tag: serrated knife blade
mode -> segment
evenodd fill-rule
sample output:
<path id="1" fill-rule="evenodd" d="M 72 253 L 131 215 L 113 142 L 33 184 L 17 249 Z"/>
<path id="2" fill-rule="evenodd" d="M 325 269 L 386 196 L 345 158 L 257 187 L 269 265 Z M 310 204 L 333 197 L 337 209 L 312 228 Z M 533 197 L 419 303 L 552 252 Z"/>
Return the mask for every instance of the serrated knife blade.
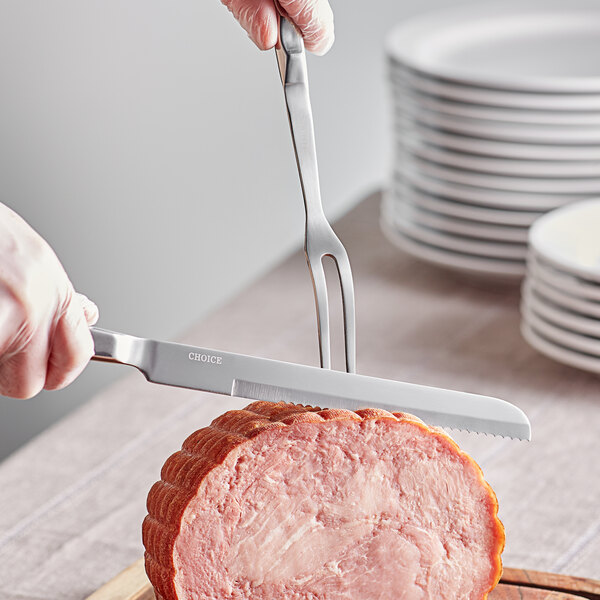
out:
<path id="1" fill-rule="evenodd" d="M 398 411 L 414 414 L 429 424 L 526 440 L 531 440 L 531 427 L 528 419 L 522 410 L 508 402 L 492 397 L 366 376 L 174 343 L 157 341 L 92 327 L 91 330 L 95 346 L 95 359 L 120 363 L 136 367 L 150 382 L 258 400 L 294 402 L 327 408 L 343 408 L 351 410 L 368 407 L 382 408 L 391 412 Z"/>

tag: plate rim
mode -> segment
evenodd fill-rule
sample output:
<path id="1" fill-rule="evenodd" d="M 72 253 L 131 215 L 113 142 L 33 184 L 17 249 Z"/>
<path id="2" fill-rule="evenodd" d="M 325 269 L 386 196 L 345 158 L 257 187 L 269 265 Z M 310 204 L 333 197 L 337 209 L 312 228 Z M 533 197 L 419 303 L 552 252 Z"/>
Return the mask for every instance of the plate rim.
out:
<path id="1" fill-rule="evenodd" d="M 409 97 L 413 102 L 425 106 L 431 111 L 450 116 L 462 116 L 485 120 L 499 124 L 508 123 L 531 125 L 561 125 L 565 126 L 576 125 L 584 126 L 589 125 L 600 126 L 600 110 L 583 111 L 579 110 L 572 111 L 564 110 L 538 110 L 525 108 L 488 105 L 449 99 L 419 91 L 394 80 L 390 75 L 389 83 L 395 99 Z"/>
<path id="2" fill-rule="evenodd" d="M 600 358 L 598 359 L 558 345 L 551 342 L 543 337 L 530 325 L 523 319 L 521 322 L 521 333 L 530 346 L 542 354 L 562 364 L 590 372 L 600 374 Z"/>
<path id="3" fill-rule="evenodd" d="M 600 303 L 600 282 L 595 283 L 591 281 L 583 281 L 581 277 L 549 265 L 544 265 L 544 259 L 538 256 L 537 252 L 532 248 L 530 248 L 530 254 L 527 261 L 531 263 L 531 268 L 535 273 L 537 277 L 551 286 L 582 299 Z"/>
<path id="4" fill-rule="evenodd" d="M 535 194 L 517 192 L 504 190 L 493 190 L 446 181 L 420 173 L 417 169 L 413 169 L 409 166 L 401 172 L 394 168 L 394 174 L 405 178 L 414 186 L 431 194 L 454 198 L 461 202 L 478 206 L 487 206 L 498 209 L 512 211 L 521 209 L 525 212 L 548 212 L 579 200 L 557 194 L 555 203 L 546 203 L 547 194 L 539 194 L 540 198 L 536 201 Z"/>
<path id="5" fill-rule="evenodd" d="M 513 159 L 472 154 L 456 150 L 452 150 L 433 144 L 429 144 L 406 136 L 395 144 L 395 150 L 400 150 L 418 158 L 440 165 L 478 173 L 511 177 L 544 178 L 551 180 L 556 179 L 572 179 L 596 178 L 600 172 L 600 161 L 556 161 L 524 159 Z M 582 163 L 586 163 L 586 170 L 576 174 L 573 170 L 570 174 L 562 173 L 556 174 L 558 169 L 567 171 L 570 166 L 577 168 Z M 527 167 L 540 168 L 539 172 L 526 172 Z M 494 167 L 495 163 L 499 167 Z"/>
<path id="6" fill-rule="evenodd" d="M 385 38 L 385 50 L 391 55 L 398 57 L 405 62 L 412 62 L 412 67 L 427 72 L 435 72 L 437 76 L 457 81 L 501 88 L 547 92 L 552 91 L 582 93 L 600 91 L 600 76 L 569 78 L 558 76 L 504 76 L 488 77 L 486 73 L 470 73 L 464 69 L 432 64 L 419 58 L 417 46 L 436 36 L 440 38 L 446 32 L 458 26 L 463 28 L 463 39 L 467 27 L 481 25 L 481 21 L 494 20 L 494 27 L 497 31 L 502 20 L 508 19 L 510 24 L 516 20 L 521 24 L 527 19 L 533 19 L 538 26 L 541 18 L 559 19 L 559 30 L 569 20 L 574 20 L 574 24 L 583 23 L 586 29 L 590 29 L 590 13 L 600 22 L 600 12 L 592 9 L 593 4 L 589 2 L 571 2 L 568 6 L 546 2 L 502 2 L 474 3 L 432 10 L 412 16 L 399 23 Z M 597 30 L 600 34 L 600 23 Z"/>
<path id="7" fill-rule="evenodd" d="M 406 218 L 410 220 L 414 218 L 410 213 L 416 213 L 416 224 L 446 232 L 451 235 L 455 234 L 485 240 L 516 243 L 527 246 L 528 228 L 515 226 L 486 223 L 443 214 L 436 211 L 419 206 L 406 197 L 398 202 L 390 201 L 392 218 L 403 218 L 403 212 L 409 213 Z M 423 222 L 418 221 L 422 218 Z M 427 223 L 428 219 L 431 224 Z"/>
<path id="8" fill-rule="evenodd" d="M 593 196 L 600 196 L 600 178 L 548 178 L 502 175 L 472 173 L 462 168 L 436 164 L 428 159 L 419 157 L 411 158 L 407 157 L 402 166 L 410 164 L 412 168 L 419 170 L 425 175 L 448 182 L 492 191 L 521 193 L 528 194 L 551 194 L 555 195 L 586 194 Z M 573 192 L 566 189 L 559 189 L 563 186 L 568 189 L 569 185 L 573 186 Z M 584 190 L 586 181 L 590 181 L 590 188 Z M 559 188 L 556 194 L 552 193 L 552 188 Z"/>
<path id="9" fill-rule="evenodd" d="M 454 133 L 439 131 L 420 124 L 403 120 L 399 122 L 394 122 L 393 131 L 396 141 L 400 141 L 407 135 L 415 138 L 420 142 L 444 148 L 449 151 L 455 151 L 492 158 L 516 159 L 564 162 L 587 162 L 600 161 L 600 146 L 578 146 L 576 154 L 573 147 L 564 147 L 547 144 L 533 144 L 474 138 Z"/>
<path id="10" fill-rule="evenodd" d="M 600 303 L 595 303 L 582 298 L 570 295 L 547 284 L 536 276 L 528 265 L 528 274 L 539 295 L 548 298 L 551 302 L 577 313 L 600 319 Z"/>
<path id="11" fill-rule="evenodd" d="M 522 304 L 522 310 L 523 318 L 533 327 L 538 329 L 540 333 L 557 344 L 571 349 L 579 353 L 595 356 L 600 360 L 600 338 L 582 335 L 555 325 L 547 321 L 539 315 L 527 304 Z"/>
<path id="12" fill-rule="evenodd" d="M 537 211 L 522 211 L 503 209 L 482 205 L 469 204 L 456 199 L 446 198 L 441 195 L 436 195 L 413 186 L 408 182 L 394 180 L 390 187 L 390 193 L 396 195 L 409 192 L 408 193 L 418 196 L 417 202 L 423 199 L 427 202 L 439 203 L 438 205 L 446 206 L 453 210 L 456 204 L 458 211 L 468 214 L 473 210 L 477 215 L 486 214 L 486 216 L 500 219 L 509 218 L 516 218 L 519 214 L 528 215 L 531 221 L 523 219 L 519 225 L 512 223 L 513 226 L 529 228 L 533 222 L 544 213 Z M 504 221 L 491 220 L 486 222 L 510 225 Z M 483 219 L 472 216 L 461 218 L 470 219 L 476 221 L 480 221 Z"/>
<path id="13" fill-rule="evenodd" d="M 538 295 L 536 293 L 533 286 L 529 285 L 527 277 L 523 282 L 522 297 L 523 302 L 528 306 L 542 318 L 558 327 L 580 335 L 596 337 L 600 340 L 600 319 L 596 319 L 589 317 L 563 309 Z"/>
<path id="14" fill-rule="evenodd" d="M 448 81 L 422 73 L 395 61 L 392 67 L 396 70 L 388 75 L 392 82 L 397 82 L 401 85 L 410 87 L 423 93 L 470 104 L 476 104 L 497 107 L 542 111 L 589 112 L 597 112 L 600 108 L 600 93 L 555 93 L 551 95 L 538 92 L 527 92 L 479 87 L 454 81 Z"/>
<path id="15" fill-rule="evenodd" d="M 430 227 L 421 226 L 413 222 L 399 220 L 390 225 L 402 230 L 405 235 L 427 244 L 465 254 L 469 254 L 486 258 L 496 258 L 502 260 L 522 261 L 525 266 L 527 252 L 527 244 L 507 242 L 488 242 L 484 240 L 469 239 L 464 236 L 443 232 Z M 509 256 L 503 255 L 504 250 L 515 254 Z"/>
<path id="16" fill-rule="evenodd" d="M 414 257 L 437 266 L 464 273 L 498 279 L 509 279 L 513 281 L 520 281 L 525 275 L 525 265 L 521 265 L 518 261 L 504 261 L 500 259 L 487 258 L 454 252 L 408 239 L 388 224 L 383 216 L 380 219 L 380 227 L 388 241 Z"/>
<path id="17" fill-rule="evenodd" d="M 394 105 L 394 112 L 399 115 L 405 114 L 409 118 L 433 128 L 445 130 L 467 136 L 478 137 L 494 140 L 521 143 L 566 145 L 600 145 L 600 124 L 592 125 L 559 125 L 514 123 L 508 121 L 501 123 L 475 117 L 446 115 L 409 101 Z"/>

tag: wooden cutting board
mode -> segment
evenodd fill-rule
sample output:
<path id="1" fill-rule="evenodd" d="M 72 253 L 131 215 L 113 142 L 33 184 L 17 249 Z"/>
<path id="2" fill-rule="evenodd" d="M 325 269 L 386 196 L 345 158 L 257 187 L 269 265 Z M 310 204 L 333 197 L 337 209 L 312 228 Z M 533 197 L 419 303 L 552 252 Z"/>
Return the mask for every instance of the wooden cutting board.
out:
<path id="1" fill-rule="evenodd" d="M 510 568 L 505 568 L 501 582 L 489 596 L 489 600 L 600 600 L 600 581 L 583 578 Z M 140 559 L 86 599 L 89 600 L 155 600 L 153 591 L 144 571 L 143 559 Z"/>

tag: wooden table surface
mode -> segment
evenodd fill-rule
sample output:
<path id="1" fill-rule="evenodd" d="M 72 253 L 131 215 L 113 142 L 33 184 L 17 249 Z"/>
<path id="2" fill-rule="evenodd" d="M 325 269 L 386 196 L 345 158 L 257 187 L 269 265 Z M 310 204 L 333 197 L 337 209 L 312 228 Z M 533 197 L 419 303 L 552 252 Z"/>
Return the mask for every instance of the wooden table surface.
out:
<path id="1" fill-rule="evenodd" d="M 600 578 L 600 379 L 546 359 L 528 346 L 519 334 L 519 287 L 470 282 L 410 259 L 384 240 L 378 228 L 379 196 L 372 196 L 341 220 L 336 229 L 347 247 L 354 270 L 356 286 L 359 373 L 501 396 L 524 409 L 532 421 L 533 441 L 528 443 L 480 435 L 451 432 L 460 444 L 475 457 L 497 493 L 508 539 L 504 559 L 505 565 Z M 4 600 L 80 600 L 142 555 L 140 528 L 145 512 L 145 496 L 166 458 L 179 447 L 186 436 L 224 411 L 244 406 L 246 401 L 147 384 L 139 373 L 128 373 L 124 367 L 103 364 L 103 368 L 121 368 L 127 376 L 37 438 L 0 465 L 0 597 Z M 181 341 L 194 344 L 316 365 L 317 351 L 312 290 L 302 253 L 297 253 L 192 330 Z M 147 336 L 152 332 L 128 332 Z"/>

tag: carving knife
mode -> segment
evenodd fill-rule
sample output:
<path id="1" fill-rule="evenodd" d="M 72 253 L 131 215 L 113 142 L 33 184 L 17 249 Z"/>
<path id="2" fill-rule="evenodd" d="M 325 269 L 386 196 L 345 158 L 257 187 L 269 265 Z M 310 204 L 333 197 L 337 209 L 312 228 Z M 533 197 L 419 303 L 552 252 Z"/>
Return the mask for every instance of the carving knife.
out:
<path id="1" fill-rule="evenodd" d="M 374 407 L 414 414 L 429 424 L 445 427 L 527 440 L 531 439 L 531 430 L 528 418 L 517 406 L 497 398 L 354 374 L 291 363 L 168 342 L 157 341 L 92 327 L 91 331 L 95 347 L 94 359 L 119 363 L 136 367 L 150 382 L 257 400 L 293 402 L 323 407 L 355 410 L 366 407 Z"/>

